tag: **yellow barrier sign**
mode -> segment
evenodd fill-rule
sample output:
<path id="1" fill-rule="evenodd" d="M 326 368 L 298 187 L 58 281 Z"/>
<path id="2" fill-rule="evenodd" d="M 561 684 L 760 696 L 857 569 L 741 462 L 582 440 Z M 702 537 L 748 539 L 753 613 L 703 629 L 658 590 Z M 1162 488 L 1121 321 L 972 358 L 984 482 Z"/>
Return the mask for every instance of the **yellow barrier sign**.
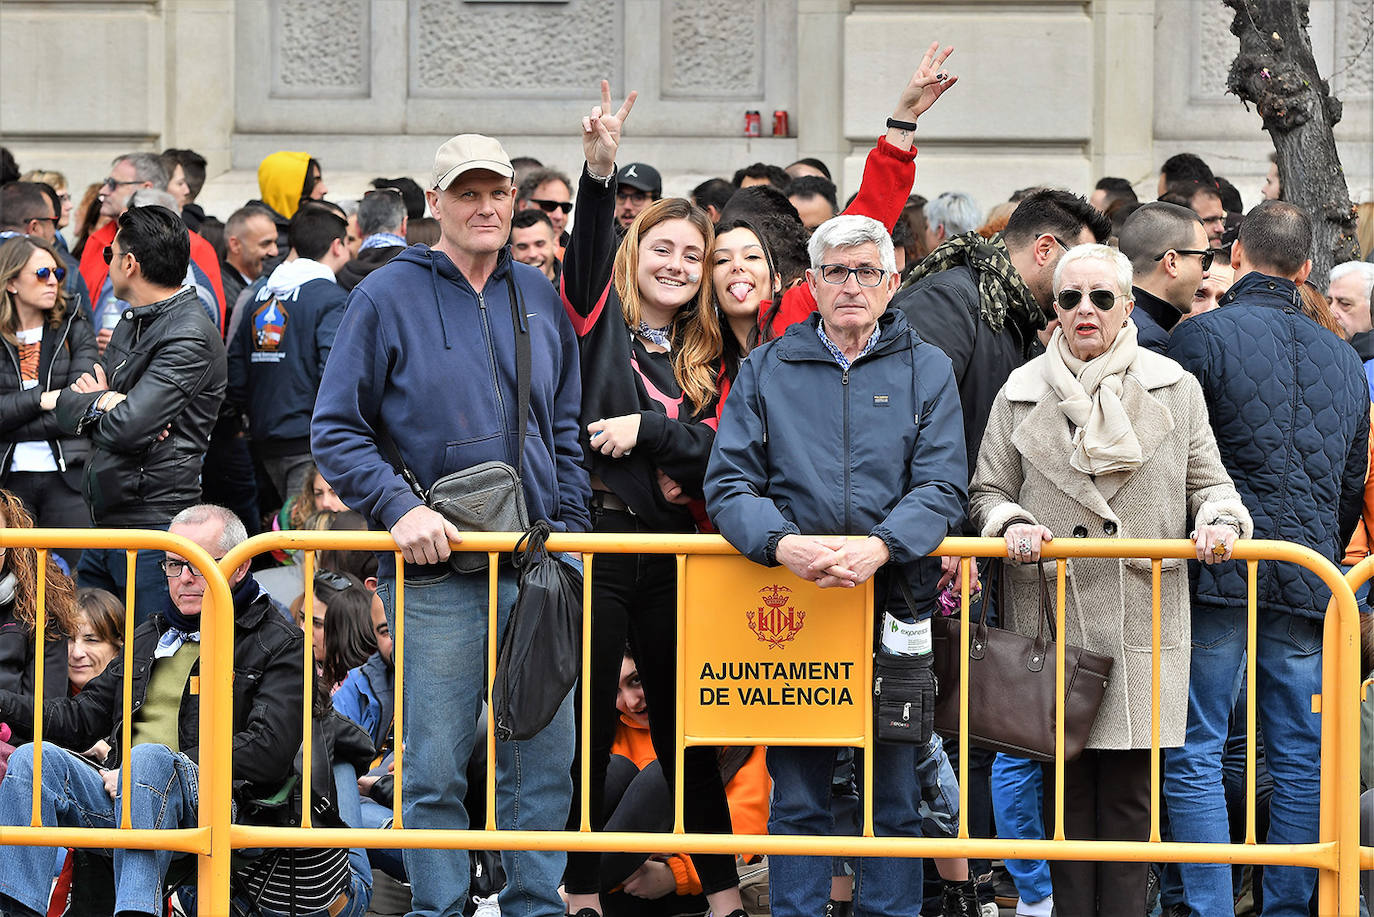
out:
<path id="1" fill-rule="evenodd" d="M 684 614 L 685 702 L 684 732 L 688 740 L 761 744 L 809 741 L 819 744 L 862 744 L 868 712 L 867 695 L 870 689 L 871 589 L 821 589 L 792 575 L 784 568 L 765 568 L 738 556 L 688 556 L 686 563 Z"/>

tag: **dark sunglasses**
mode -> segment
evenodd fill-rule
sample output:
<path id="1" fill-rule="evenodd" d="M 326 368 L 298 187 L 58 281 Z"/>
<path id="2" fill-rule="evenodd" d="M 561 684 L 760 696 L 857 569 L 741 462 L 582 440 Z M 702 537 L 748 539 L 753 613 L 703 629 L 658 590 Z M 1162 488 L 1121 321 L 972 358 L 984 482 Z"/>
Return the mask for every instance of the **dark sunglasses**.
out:
<path id="1" fill-rule="evenodd" d="M 40 216 L 30 218 L 30 221 L 40 221 L 52 223 L 55 228 L 60 221 L 60 217 L 46 217 Z"/>
<path id="2" fill-rule="evenodd" d="M 102 257 L 105 264 L 108 265 L 112 262 L 114 255 L 112 245 L 107 245 L 102 252 Z M 121 257 L 132 253 L 127 249 L 121 253 Z"/>
<path id="3" fill-rule="evenodd" d="M 1088 291 L 1087 296 L 1092 306 L 1102 311 L 1108 311 L 1114 308 L 1115 302 L 1124 294 L 1117 294 L 1105 289 L 1097 289 Z M 1068 311 L 1078 308 L 1084 294 L 1082 290 L 1066 289 L 1059 292 L 1056 298 L 1057 305 L 1061 310 Z"/>
<path id="4" fill-rule="evenodd" d="M 573 207 L 573 203 L 569 201 L 558 201 L 539 199 L 530 199 L 530 202 L 536 205 L 546 213 L 552 213 L 556 210 L 560 210 L 565 215 L 569 213 Z"/>
<path id="5" fill-rule="evenodd" d="M 1180 255 L 1196 255 L 1200 256 L 1202 270 L 1205 272 L 1210 270 L 1216 255 L 1216 250 L 1200 250 L 1172 249 L 1170 250 Z M 1169 252 L 1167 251 L 1155 257 L 1153 261 L 1161 261 Z"/>
<path id="6" fill-rule="evenodd" d="M 67 272 L 65 268 L 61 267 L 48 268 L 44 267 L 35 270 L 35 274 L 39 281 L 44 283 L 48 282 L 50 277 L 54 277 L 58 283 L 62 283 L 65 279 Z"/>

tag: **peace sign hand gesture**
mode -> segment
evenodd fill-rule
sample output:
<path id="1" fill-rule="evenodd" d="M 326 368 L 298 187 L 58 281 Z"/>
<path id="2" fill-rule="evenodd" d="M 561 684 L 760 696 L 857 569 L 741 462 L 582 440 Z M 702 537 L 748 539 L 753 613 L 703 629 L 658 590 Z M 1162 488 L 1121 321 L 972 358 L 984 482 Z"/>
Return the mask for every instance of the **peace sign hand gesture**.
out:
<path id="1" fill-rule="evenodd" d="M 901 94 L 893 116 L 897 120 L 916 122 L 939 98 L 942 94 L 956 83 L 958 78 L 941 69 L 954 50 L 952 45 L 941 51 L 937 40 L 927 50 L 920 65 Z"/>
<path id="2" fill-rule="evenodd" d="M 632 90 L 616 113 L 611 114 L 612 102 L 608 80 L 602 80 L 600 86 L 601 104 L 592 108 L 589 115 L 582 118 L 582 139 L 585 159 L 592 174 L 605 176 L 612 173 L 624 123 L 635 103 L 637 92 Z"/>

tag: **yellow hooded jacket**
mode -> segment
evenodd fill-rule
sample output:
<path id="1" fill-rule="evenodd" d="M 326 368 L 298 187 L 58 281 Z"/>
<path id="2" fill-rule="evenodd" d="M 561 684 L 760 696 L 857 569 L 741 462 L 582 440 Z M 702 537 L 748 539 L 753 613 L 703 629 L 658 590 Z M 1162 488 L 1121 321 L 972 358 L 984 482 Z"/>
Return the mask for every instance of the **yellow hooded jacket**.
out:
<path id="1" fill-rule="evenodd" d="M 261 200 L 278 213 L 288 219 L 292 218 L 298 208 L 305 183 L 310 155 L 304 152 L 280 151 L 265 157 L 259 165 L 258 176 Z"/>

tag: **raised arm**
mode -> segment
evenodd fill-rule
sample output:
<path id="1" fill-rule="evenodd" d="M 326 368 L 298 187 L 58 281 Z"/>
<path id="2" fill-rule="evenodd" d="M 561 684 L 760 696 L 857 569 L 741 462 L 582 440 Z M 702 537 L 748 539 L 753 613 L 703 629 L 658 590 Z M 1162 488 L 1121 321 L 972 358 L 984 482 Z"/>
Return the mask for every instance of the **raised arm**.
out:
<path id="1" fill-rule="evenodd" d="M 609 83 L 603 80 L 601 84 L 602 102 L 582 118 L 581 127 L 585 164 L 579 183 L 577 198 L 577 218 L 573 225 L 560 280 L 560 293 L 574 329 L 579 336 L 586 334 L 598 318 L 608 295 L 614 257 L 618 244 L 614 219 L 615 197 L 615 159 L 624 122 L 633 107 L 637 93 L 632 91 L 618 110 L 612 113 Z"/>

